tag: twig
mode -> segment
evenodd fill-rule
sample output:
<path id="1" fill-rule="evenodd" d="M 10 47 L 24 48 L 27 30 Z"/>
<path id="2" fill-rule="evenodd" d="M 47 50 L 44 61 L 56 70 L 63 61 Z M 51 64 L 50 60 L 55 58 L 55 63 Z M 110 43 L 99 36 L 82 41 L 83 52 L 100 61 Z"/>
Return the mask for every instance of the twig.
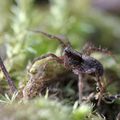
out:
<path id="1" fill-rule="evenodd" d="M 11 90 L 13 93 L 17 91 L 17 90 L 10 76 L 9 75 L 9 74 L 5 67 L 1 58 L 0 56 L 0 67 L 5 76 L 6 79 L 9 85 Z"/>

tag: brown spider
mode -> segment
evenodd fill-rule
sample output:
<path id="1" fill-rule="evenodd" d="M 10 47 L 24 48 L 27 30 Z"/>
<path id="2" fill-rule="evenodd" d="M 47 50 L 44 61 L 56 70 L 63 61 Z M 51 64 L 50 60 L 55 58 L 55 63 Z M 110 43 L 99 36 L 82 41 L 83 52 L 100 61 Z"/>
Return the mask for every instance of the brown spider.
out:
<path id="1" fill-rule="evenodd" d="M 92 57 L 90 57 L 90 54 L 95 51 L 104 52 L 104 53 L 108 53 L 109 52 L 105 49 L 97 48 L 96 49 L 93 45 L 87 44 L 86 45 L 83 49 L 81 53 L 73 49 L 69 41 L 65 36 L 59 35 L 52 35 L 47 33 L 40 30 L 33 31 L 36 32 L 40 33 L 46 36 L 51 39 L 55 39 L 59 41 L 61 44 L 63 49 L 62 51 L 63 55 L 59 57 L 51 53 L 44 56 L 43 57 L 51 56 L 53 57 L 65 65 L 66 68 L 71 70 L 75 73 L 74 74 L 78 75 L 79 81 L 78 80 L 79 97 L 79 101 L 81 104 L 82 98 L 83 80 L 84 75 L 90 75 L 96 77 L 98 85 L 99 91 L 100 89 L 100 94 L 98 102 L 98 106 L 100 103 L 100 102 L 104 88 L 102 82 L 101 82 L 103 74 L 104 74 L 104 70 L 103 66 L 99 61 Z"/>
<path id="2" fill-rule="evenodd" d="M 97 48 L 96 49 L 93 45 L 87 44 L 86 45 L 83 49 L 81 53 L 73 49 L 68 39 L 61 35 L 52 35 L 47 33 L 40 30 L 33 31 L 36 32 L 40 33 L 46 36 L 51 39 L 55 39 L 59 41 L 61 44 L 63 49 L 62 52 L 63 55 L 59 57 L 51 53 L 43 56 L 42 57 L 43 58 L 50 56 L 54 57 L 59 62 L 65 65 L 66 68 L 71 70 L 75 73 L 74 74 L 78 75 L 79 80 L 78 82 L 79 96 L 79 100 L 80 104 L 82 100 L 83 79 L 84 75 L 89 75 L 94 76 L 97 80 L 98 87 L 100 91 L 100 95 L 99 97 L 98 104 L 99 106 L 100 102 L 104 89 L 104 87 L 102 83 L 102 77 L 104 73 L 104 69 L 102 65 L 99 61 L 92 57 L 90 57 L 90 54 L 95 51 L 104 52 L 104 53 L 108 53 L 109 52 L 105 49 Z M 3 63 L 1 57 L 0 59 L 0 66 L 8 82 L 9 86 L 10 86 L 12 91 L 15 92 L 16 90 L 16 88 L 5 67 Z M 41 60 L 41 56 L 40 58 Z M 38 57 L 37 59 L 39 59 Z"/>

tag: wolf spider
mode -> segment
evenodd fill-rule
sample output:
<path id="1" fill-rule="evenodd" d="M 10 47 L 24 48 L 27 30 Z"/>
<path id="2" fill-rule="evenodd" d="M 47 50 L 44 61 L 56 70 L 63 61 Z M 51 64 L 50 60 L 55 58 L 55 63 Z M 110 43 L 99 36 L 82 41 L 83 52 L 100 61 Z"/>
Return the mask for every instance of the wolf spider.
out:
<path id="1" fill-rule="evenodd" d="M 99 52 L 110 54 L 111 53 L 106 50 L 108 49 L 103 49 L 94 47 L 93 45 L 89 43 L 85 45 L 81 52 L 79 52 L 73 49 L 72 46 L 69 41 L 65 36 L 61 35 L 52 35 L 47 33 L 40 30 L 36 30 L 32 32 L 35 32 L 40 33 L 45 36 L 51 39 L 55 39 L 59 41 L 62 46 L 62 55 L 59 57 L 51 53 L 44 56 L 42 58 L 50 56 L 54 57 L 54 58 L 62 63 L 68 69 L 72 70 L 74 74 L 78 75 L 78 80 L 79 78 L 78 84 L 79 96 L 79 100 L 80 104 L 82 100 L 83 84 L 83 79 L 85 75 L 90 75 L 96 78 L 96 79 L 100 93 L 98 103 L 99 106 L 102 96 L 102 95 L 104 91 L 104 87 L 102 83 L 102 77 L 104 73 L 104 69 L 102 64 L 99 61 L 92 57 L 90 57 L 91 53 L 96 51 Z M 41 60 L 41 57 L 40 58 Z"/>
<path id="2" fill-rule="evenodd" d="M 59 41 L 62 46 L 62 55 L 59 57 L 51 53 L 43 56 L 42 58 L 44 58 L 50 56 L 51 56 L 57 60 L 62 64 L 68 69 L 72 70 L 74 74 L 78 75 L 78 81 L 79 99 L 80 104 L 82 100 L 83 84 L 83 79 L 85 75 L 90 75 L 96 78 L 96 82 L 97 82 L 100 93 L 98 101 L 98 105 L 99 105 L 102 97 L 102 95 L 104 91 L 104 87 L 102 83 L 102 77 L 104 73 L 104 69 L 102 64 L 99 61 L 92 57 L 90 57 L 90 54 L 95 51 L 100 52 L 107 53 L 109 52 L 105 49 L 97 48 L 92 45 L 88 44 L 86 44 L 84 48 L 83 48 L 81 52 L 79 52 L 73 49 L 72 46 L 69 41 L 65 36 L 59 35 L 52 35 L 47 33 L 40 30 L 36 30 L 32 32 L 35 32 L 40 33 L 45 36 L 46 36 L 51 39 L 55 39 Z M 4 74 L 5 74 L 6 78 L 7 79 L 12 91 L 16 91 L 16 88 L 11 79 L 8 73 L 3 64 L 1 58 L 0 60 L 0 67 L 1 67 Z M 41 59 L 41 56 L 40 58 L 37 59 Z"/>

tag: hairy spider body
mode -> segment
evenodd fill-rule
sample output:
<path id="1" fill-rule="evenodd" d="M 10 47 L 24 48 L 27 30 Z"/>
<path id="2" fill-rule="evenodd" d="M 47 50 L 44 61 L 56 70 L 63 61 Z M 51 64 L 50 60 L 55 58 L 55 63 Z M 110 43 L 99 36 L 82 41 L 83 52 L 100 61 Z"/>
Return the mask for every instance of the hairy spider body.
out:
<path id="1" fill-rule="evenodd" d="M 82 54 L 74 50 L 70 47 L 66 47 L 64 50 L 64 64 L 72 69 L 74 73 L 78 75 L 81 74 L 88 74 L 94 76 L 98 75 L 96 76 L 100 77 L 98 76 L 103 76 L 104 70 L 102 65 L 99 61 L 92 57 L 86 55 L 82 55 Z"/>
<path id="2" fill-rule="evenodd" d="M 99 105 L 101 100 L 102 94 L 104 90 L 104 89 L 101 83 L 101 77 L 103 76 L 104 72 L 103 66 L 102 65 L 99 61 L 94 58 L 87 55 L 81 54 L 81 53 L 76 51 L 71 48 L 71 46 L 67 46 L 64 50 L 64 57 L 63 57 L 64 59 L 63 60 L 66 67 L 71 69 L 74 73 L 75 74 L 77 74 L 79 79 L 78 83 L 79 95 L 79 100 L 80 104 L 82 100 L 83 86 L 83 77 L 84 79 L 83 75 L 86 75 L 84 74 L 95 76 L 97 80 L 99 91 L 100 89 L 101 96 L 99 97 L 98 104 Z"/>
<path id="3" fill-rule="evenodd" d="M 34 32 L 40 33 L 44 35 L 45 36 L 46 36 L 51 39 L 55 39 L 59 41 L 62 46 L 63 49 L 62 50 L 63 56 L 59 57 L 58 57 L 53 54 L 49 54 L 48 56 L 54 56 L 55 59 L 59 59 L 57 60 L 62 62 L 60 63 L 64 63 L 64 64 L 67 69 L 71 69 L 74 73 L 75 74 L 79 75 L 78 76 L 79 81 L 78 82 L 79 96 L 79 100 L 80 104 L 82 100 L 82 96 L 83 82 L 84 74 L 86 74 L 91 75 L 96 77 L 97 83 L 101 94 L 98 101 L 98 106 L 100 103 L 100 102 L 104 88 L 102 84 L 101 79 L 104 73 L 104 70 L 102 65 L 99 61 L 92 57 L 90 57 L 90 54 L 94 51 L 98 51 L 106 53 L 107 51 L 100 48 L 101 49 L 98 49 L 92 46 L 91 47 L 88 45 L 84 47 L 82 51 L 84 52 L 82 53 L 78 52 L 75 50 L 73 50 L 71 45 L 69 41 L 65 36 L 61 35 L 52 35 L 48 33 L 44 32 L 40 30 L 35 30 Z"/>

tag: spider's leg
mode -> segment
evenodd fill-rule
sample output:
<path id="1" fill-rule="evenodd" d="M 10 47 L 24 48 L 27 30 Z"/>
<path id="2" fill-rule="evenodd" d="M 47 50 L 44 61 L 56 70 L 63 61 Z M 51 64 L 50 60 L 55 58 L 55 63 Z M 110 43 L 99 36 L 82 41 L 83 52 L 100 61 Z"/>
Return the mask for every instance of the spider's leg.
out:
<path id="1" fill-rule="evenodd" d="M 9 85 L 12 92 L 16 92 L 17 90 L 13 82 L 13 81 L 10 76 L 7 70 L 6 69 L 6 68 L 3 63 L 1 56 L 0 58 L 0 67 L 5 76 L 6 79 Z"/>
<path id="2" fill-rule="evenodd" d="M 89 56 L 90 55 L 95 52 L 98 52 L 109 55 L 112 55 L 111 51 L 110 51 L 106 49 L 101 48 L 101 46 L 98 47 L 98 48 L 94 46 L 91 42 L 87 42 L 89 43 L 86 43 L 82 50 L 83 54 L 85 54 Z"/>
<path id="3" fill-rule="evenodd" d="M 64 35 L 53 35 L 43 31 L 39 29 L 40 30 L 34 30 L 33 32 L 41 33 L 43 35 L 49 38 L 50 39 L 55 39 L 59 41 L 62 46 L 62 48 L 64 48 L 69 45 L 70 47 L 71 45 L 68 38 Z"/>
<path id="4" fill-rule="evenodd" d="M 43 58 L 51 57 L 58 61 L 59 63 L 63 63 L 62 59 L 61 59 L 54 54 L 53 53 L 49 53 L 45 55 L 43 55 L 34 59 L 32 63 L 32 64 L 36 62 L 38 60 L 45 59 Z"/>
<path id="5" fill-rule="evenodd" d="M 88 42 L 82 47 L 84 48 L 80 51 L 84 54 L 90 56 L 91 52 L 92 52 L 91 49 L 93 46 L 94 45 L 90 42 Z"/>
<path id="6" fill-rule="evenodd" d="M 98 52 L 109 55 L 112 55 L 111 51 L 109 51 L 109 50 L 105 48 L 101 48 L 101 46 L 98 47 L 98 48 L 94 46 L 89 49 L 91 52 L 91 53 L 96 52 Z"/>
<path id="7" fill-rule="evenodd" d="M 99 106 L 102 98 L 103 96 L 103 94 L 105 90 L 105 88 L 102 82 L 102 77 L 98 76 L 97 75 L 97 79 L 98 87 L 100 91 L 100 95 L 99 96 L 97 105 Z"/>
<path id="8" fill-rule="evenodd" d="M 78 84 L 78 88 L 79 100 L 79 104 L 81 104 L 83 95 L 83 76 L 84 75 L 80 74 L 78 76 L 79 79 Z"/>
<path id="9" fill-rule="evenodd" d="M 107 96 L 105 96 L 103 100 L 107 103 L 113 103 L 116 99 L 120 99 L 120 92 L 119 94 Z"/>

